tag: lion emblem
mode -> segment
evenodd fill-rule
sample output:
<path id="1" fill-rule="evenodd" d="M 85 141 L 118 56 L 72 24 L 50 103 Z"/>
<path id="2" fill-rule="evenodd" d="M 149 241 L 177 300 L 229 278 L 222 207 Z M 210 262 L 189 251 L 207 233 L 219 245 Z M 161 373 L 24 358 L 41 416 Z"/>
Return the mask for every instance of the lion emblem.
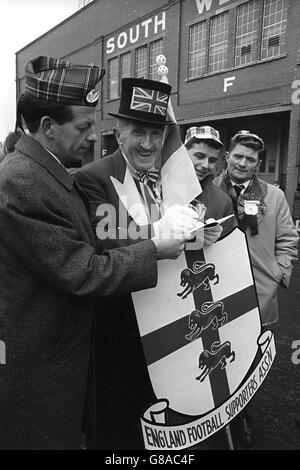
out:
<path id="1" fill-rule="evenodd" d="M 210 263 L 206 264 L 196 261 L 193 265 L 192 269 L 188 268 L 184 269 L 181 273 L 181 281 L 180 285 L 184 286 L 184 290 L 180 293 L 176 294 L 184 299 L 191 293 L 197 289 L 202 285 L 204 286 L 204 290 L 208 290 L 210 287 L 209 281 L 213 281 L 215 280 L 214 284 L 219 284 L 219 275 L 215 273 L 215 268 L 214 264 Z"/>
<path id="2" fill-rule="evenodd" d="M 201 307 L 201 311 L 195 309 L 189 316 L 189 322 L 188 326 L 191 331 L 184 337 L 189 341 L 193 341 L 201 335 L 202 331 L 206 329 L 212 324 L 212 330 L 216 329 L 226 323 L 227 323 L 227 314 L 224 310 L 224 306 L 223 302 L 219 301 L 215 302 L 211 301 L 203 303 Z"/>
<path id="3" fill-rule="evenodd" d="M 215 369 L 219 366 L 223 369 L 226 367 L 228 358 L 232 363 L 235 359 L 235 352 L 231 350 L 231 344 L 228 340 L 222 344 L 218 341 L 217 341 L 212 344 L 211 348 L 211 352 L 206 350 L 202 351 L 199 357 L 199 368 L 201 371 L 200 375 L 196 377 L 196 380 L 204 381 L 207 376 Z"/>

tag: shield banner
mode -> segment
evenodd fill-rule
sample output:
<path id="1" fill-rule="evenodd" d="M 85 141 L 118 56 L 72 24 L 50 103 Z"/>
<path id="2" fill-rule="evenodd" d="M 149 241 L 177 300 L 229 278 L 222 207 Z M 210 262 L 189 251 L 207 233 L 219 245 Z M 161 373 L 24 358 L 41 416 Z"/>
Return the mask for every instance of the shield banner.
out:
<path id="1" fill-rule="evenodd" d="M 261 320 L 245 234 L 236 227 L 227 237 L 202 250 L 187 250 L 176 260 L 164 260 L 159 262 L 158 273 L 158 283 L 155 288 L 136 293 L 132 295 L 149 374 L 158 403 L 148 409 L 141 420 L 146 448 L 185 448 L 203 440 L 227 424 L 247 403 L 245 388 L 243 397 L 244 405 L 240 403 L 232 413 L 228 407 L 231 399 L 239 390 L 242 383 L 247 384 L 247 375 L 254 374 L 253 363 L 260 349 L 262 356 L 255 370 L 257 375 L 251 378 L 256 382 L 255 393 L 268 371 L 275 357 L 275 349 L 272 335 L 265 335 L 261 341 Z M 157 426 L 163 418 L 166 407 L 189 417 L 188 422 L 197 418 L 194 423 L 195 429 L 205 421 L 210 414 L 214 418 L 210 424 L 211 431 L 192 437 L 183 426 L 168 428 L 167 422 Z M 170 434 L 162 434 L 164 439 L 158 439 L 159 431 Z M 263 358 L 270 345 L 269 356 Z M 261 371 L 263 360 L 267 365 Z M 178 443 L 175 447 L 173 441 Z"/>

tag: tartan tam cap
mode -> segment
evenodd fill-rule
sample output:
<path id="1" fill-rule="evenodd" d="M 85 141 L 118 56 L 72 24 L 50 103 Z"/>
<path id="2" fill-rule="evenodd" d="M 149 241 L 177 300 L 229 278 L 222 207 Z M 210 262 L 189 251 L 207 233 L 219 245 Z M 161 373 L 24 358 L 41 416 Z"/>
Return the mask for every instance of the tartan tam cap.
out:
<path id="1" fill-rule="evenodd" d="M 223 143 L 221 142 L 219 132 L 215 129 L 213 127 L 207 126 L 203 126 L 201 127 L 192 127 L 187 130 L 184 143 L 185 145 L 189 144 L 193 141 L 204 140 L 210 140 L 216 142 L 219 146 L 220 148 L 223 147 Z"/>
<path id="2" fill-rule="evenodd" d="M 96 106 L 99 98 L 99 91 L 94 88 L 104 75 L 105 69 L 92 65 L 82 65 L 74 64 L 67 60 L 57 59 L 46 56 L 40 56 L 26 62 L 25 71 L 25 88 L 27 93 L 39 99 L 67 105 L 90 106 Z"/>
<path id="3" fill-rule="evenodd" d="M 138 78 L 124 78 L 122 81 L 121 95 L 120 100 L 119 109 L 117 113 L 108 113 L 109 115 L 120 118 L 143 122 L 146 124 L 161 125 L 173 124 L 173 121 L 167 121 L 167 111 L 169 99 L 171 91 L 171 86 L 163 82 Z"/>

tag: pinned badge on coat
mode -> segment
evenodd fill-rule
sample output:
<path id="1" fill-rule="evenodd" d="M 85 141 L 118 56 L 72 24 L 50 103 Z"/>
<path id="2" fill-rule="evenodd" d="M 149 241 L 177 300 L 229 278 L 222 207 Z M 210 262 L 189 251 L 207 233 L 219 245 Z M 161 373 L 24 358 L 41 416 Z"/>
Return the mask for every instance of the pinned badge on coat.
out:
<path id="1" fill-rule="evenodd" d="M 258 206 L 260 203 L 260 201 L 254 200 L 246 200 L 244 201 L 244 205 L 245 213 L 248 215 L 257 215 L 258 213 Z"/>

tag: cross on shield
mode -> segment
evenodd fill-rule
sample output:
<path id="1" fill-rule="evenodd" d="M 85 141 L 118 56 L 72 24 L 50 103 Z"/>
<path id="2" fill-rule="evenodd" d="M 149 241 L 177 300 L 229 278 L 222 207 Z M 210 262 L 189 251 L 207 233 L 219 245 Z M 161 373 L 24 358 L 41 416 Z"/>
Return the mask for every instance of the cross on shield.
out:
<path id="1" fill-rule="evenodd" d="M 133 294 L 133 299 L 149 374 L 155 394 L 158 400 L 166 399 L 170 409 L 190 417 L 206 415 L 220 406 L 234 394 L 247 375 L 259 349 L 258 340 L 261 333 L 261 320 L 245 235 L 239 228 L 235 228 L 229 235 L 211 246 L 198 251 L 188 250 L 175 261 L 166 260 L 159 262 L 158 284 L 155 288 Z"/>

